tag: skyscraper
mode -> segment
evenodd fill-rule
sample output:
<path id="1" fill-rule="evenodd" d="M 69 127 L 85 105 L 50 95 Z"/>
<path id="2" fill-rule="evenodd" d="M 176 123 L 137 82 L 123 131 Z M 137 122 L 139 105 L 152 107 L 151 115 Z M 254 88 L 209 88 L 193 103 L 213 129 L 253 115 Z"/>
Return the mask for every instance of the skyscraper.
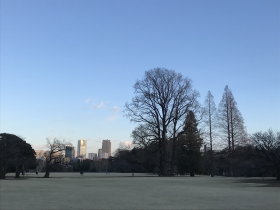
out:
<path id="1" fill-rule="evenodd" d="M 111 141 L 109 140 L 103 140 L 102 145 L 102 153 L 108 153 L 108 156 L 111 156 Z"/>
<path id="2" fill-rule="evenodd" d="M 66 146 L 65 149 L 65 157 L 74 158 L 74 147 L 70 146 Z"/>
<path id="3" fill-rule="evenodd" d="M 86 158 L 86 144 L 87 146 L 86 140 L 78 140 L 77 152 L 77 156 L 83 156 L 83 158 Z"/>
<path id="4" fill-rule="evenodd" d="M 98 158 L 102 158 L 102 149 L 98 149 Z"/>
<path id="5" fill-rule="evenodd" d="M 88 153 L 88 159 L 89 159 L 93 160 L 97 158 L 97 154 L 95 153 Z"/>

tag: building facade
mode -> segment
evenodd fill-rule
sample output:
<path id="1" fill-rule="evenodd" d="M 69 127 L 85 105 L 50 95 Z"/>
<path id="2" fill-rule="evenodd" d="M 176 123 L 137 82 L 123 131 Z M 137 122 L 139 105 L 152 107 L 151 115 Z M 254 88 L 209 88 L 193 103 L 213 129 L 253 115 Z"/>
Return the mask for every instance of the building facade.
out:
<path id="1" fill-rule="evenodd" d="M 108 159 L 109 158 L 109 154 L 107 153 L 102 152 L 101 155 L 101 159 Z"/>
<path id="2" fill-rule="evenodd" d="M 65 157 L 74 158 L 74 147 L 70 146 L 66 146 L 65 149 Z"/>
<path id="3" fill-rule="evenodd" d="M 97 154 L 95 153 L 88 153 L 88 159 L 95 160 L 93 159 L 97 159 Z"/>
<path id="4" fill-rule="evenodd" d="M 108 153 L 108 157 L 111 156 L 111 141 L 109 140 L 103 140 L 102 145 L 102 153 Z"/>
<path id="5" fill-rule="evenodd" d="M 78 140 L 77 152 L 77 156 L 83 156 L 83 158 L 87 158 L 86 157 L 87 144 L 86 140 Z"/>
<path id="6" fill-rule="evenodd" d="M 103 158 L 101 157 L 102 155 L 102 149 L 98 149 L 98 158 Z"/>

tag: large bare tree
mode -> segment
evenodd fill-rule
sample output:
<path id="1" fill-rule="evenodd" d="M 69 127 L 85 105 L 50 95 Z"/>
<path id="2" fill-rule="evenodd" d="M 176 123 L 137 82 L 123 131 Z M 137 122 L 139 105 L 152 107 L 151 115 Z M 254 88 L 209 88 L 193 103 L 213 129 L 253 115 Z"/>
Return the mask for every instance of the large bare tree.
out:
<path id="1" fill-rule="evenodd" d="M 266 132 L 260 132 L 254 133 L 251 137 L 252 144 L 254 145 L 256 149 L 259 153 L 261 158 L 265 161 L 265 165 L 268 169 L 272 169 L 275 172 L 277 181 L 280 181 L 280 132 L 275 132 L 274 133 L 272 129 L 270 129 Z"/>
<path id="2" fill-rule="evenodd" d="M 212 178 L 214 176 L 213 169 L 213 139 L 215 135 L 217 126 L 217 121 L 216 106 L 214 100 L 214 98 L 210 91 L 209 90 L 205 99 L 203 110 L 203 121 L 206 127 L 205 136 L 209 143 L 210 147 L 210 166 L 211 174 Z"/>
<path id="3" fill-rule="evenodd" d="M 221 133 L 227 140 L 228 153 L 229 167 L 229 175 L 233 175 L 234 171 L 232 168 L 232 159 L 233 153 L 237 145 L 241 145 L 245 143 L 246 139 L 246 134 L 245 130 L 244 121 L 240 111 L 238 109 L 237 104 L 232 93 L 230 89 L 226 86 L 223 94 L 222 99 L 219 105 L 218 112 L 219 127 L 221 131 Z"/>
<path id="4" fill-rule="evenodd" d="M 66 147 L 67 146 L 72 144 L 64 141 L 66 140 L 64 140 L 62 141 L 58 139 L 55 138 L 51 141 L 48 137 L 47 140 L 47 146 L 49 150 L 45 153 L 45 157 L 46 159 L 45 164 L 46 168 L 46 172 L 44 176 L 44 178 L 49 178 L 50 172 L 50 168 L 52 164 L 57 164 L 63 162 L 64 155 L 63 157 L 62 151 L 65 151 Z"/>
<path id="5" fill-rule="evenodd" d="M 133 122 L 139 123 L 143 123 L 147 129 L 149 137 L 145 140 L 152 141 L 156 141 L 158 145 L 159 157 L 159 166 L 161 175 L 167 175 L 167 152 L 166 154 L 168 140 L 172 140 L 174 148 L 176 143 L 177 137 L 184 126 L 184 121 L 189 110 L 197 109 L 198 105 L 197 99 L 200 93 L 193 89 L 191 80 L 174 71 L 163 68 L 156 68 L 145 72 L 145 76 L 142 80 L 138 80 L 133 87 L 135 91 L 135 95 L 132 99 L 132 103 L 126 103 L 125 115 Z M 172 149 L 171 167 L 172 175 L 174 170 L 175 150 Z"/>
<path id="6" fill-rule="evenodd" d="M 147 149 L 152 142 L 156 141 L 157 136 L 153 134 L 154 132 L 149 125 L 145 124 L 141 124 L 133 130 L 131 136 L 133 139 L 133 143 L 136 147 L 141 148 Z"/>

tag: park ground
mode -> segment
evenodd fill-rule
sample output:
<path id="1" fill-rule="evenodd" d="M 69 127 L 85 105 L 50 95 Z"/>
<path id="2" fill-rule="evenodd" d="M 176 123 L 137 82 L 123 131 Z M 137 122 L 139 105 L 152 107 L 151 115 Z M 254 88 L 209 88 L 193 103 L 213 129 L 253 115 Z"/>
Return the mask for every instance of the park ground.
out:
<path id="1" fill-rule="evenodd" d="M 103 173 L 85 173 L 81 175 L 78 173 L 51 173 L 50 179 L 42 178 L 43 174 L 28 173 L 19 179 L 13 178 L 14 174 L 7 174 L 7 180 L 0 180 L 0 210 L 10 209 L 14 210 L 21 209 L 41 210 L 50 209 L 59 209 L 63 210 L 78 209 L 163 209 L 251 209 L 255 210 L 260 209 L 279 209 L 280 205 L 280 183 L 275 181 L 275 178 L 240 178 L 218 177 L 199 176 L 193 177 L 186 176 L 166 177 L 160 177 L 150 174 L 135 174 L 134 177 L 130 174 L 125 174 L 113 173 L 109 174 Z"/>

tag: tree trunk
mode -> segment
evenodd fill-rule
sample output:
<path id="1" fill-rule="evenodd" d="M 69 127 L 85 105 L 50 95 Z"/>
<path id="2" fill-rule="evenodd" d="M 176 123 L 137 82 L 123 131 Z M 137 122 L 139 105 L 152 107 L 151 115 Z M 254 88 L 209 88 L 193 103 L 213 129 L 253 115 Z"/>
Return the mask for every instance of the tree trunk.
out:
<path id="1" fill-rule="evenodd" d="M 160 156 L 161 162 L 161 176 L 166 176 L 165 171 L 165 167 L 166 163 L 165 156 L 166 151 L 165 150 L 165 137 L 166 133 L 164 125 L 163 124 L 163 128 L 161 132 L 161 149 L 160 147 L 161 155 L 160 153 L 161 158 Z M 163 115 L 163 120 L 165 119 Z"/>
<path id="2" fill-rule="evenodd" d="M 210 95 L 208 95 L 209 97 L 208 103 L 208 107 L 209 123 L 209 129 L 210 145 L 210 163 L 211 177 L 214 177 L 213 168 L 213 149 L 212 134 L 212 120 L 211 115 L 212 117 L 211 113 L 212 114 L 211 110 Z"/>
<path id="3" fill-rule="evenodd" d="M 228 169 L 228 176 L 231 176 L 232 167 L 231 164 L 231 160 L 232 156 L 231 158 L 232 153 L 231 155 L 231 149 L 229 144 L 228 158 L 229 162 Z"/>
<path id="4" fill-rule="evenodd" d="M 210 146 L 210 163 L 211 177 L 214 177 L 213 166 L 213 156 L 212 141 L 212 137 L 211 137 L 210 138 L 211 143 Z M 210 133 L 210 137 L 211 135 Z"/>
<path id="5" fill-rule="evenodd" d="M 211 154 L 210 160 L 211 158 L 211 167 L 210 165 L 211 171 L 211 177 L 214 177 L 213 164 L 213 155 L 212 144 L 211 146 L 211 152 L 210 156 Z"/>
<path id="6" fill-rule="evenodd" d="M 167 166 L 166 151 L 166 141 L 164 141 L 162 145 L 162 172 L 163 170 L 162 176 L 167 176 Z"/>
<path id="7" fill-rule="evenodd" d="M 175 172 L 175 154 L 176 142 L 176 138 L 173 138 L 172 141 L 172 149 L 171 164 L 171 176 L 174 176 Z"/>
<path id="8" fill-rule="evenodd" d="M 4 170 L 1 170 L 0 173 L 0 179 L 5 179 L 5 174 L 6 174 Z"/>
<path id="9" fill-rule="evenodd" d="M 46 165 L 46 172 L 44 176 L 44 178 L 49 178 L 50 170 L 49 172 L 50 168 L 49 170 L 49 164 L 50 160 L 49 163 L 47 160 Z"/>
<path id="10" fill-rule="evenodd" d="M 49 174 L 51 173 L 46 171 L 45 176 L 44 174 L 44 178 L 49 178 Z"/>
<path id="11" fill-rule="evenodd" d="M 280 166 L 276 171 L 276 180 L 279 181 L 280 181 Z"/>
<path id="12" fill-rule="evenodd" d="M 15 178 L 20 178 L 20 173 L 19 166 L 16 166 L 16 169 Z"/>
<path id="13" fill-rule="evenodd" d="M 23 164 L 21 171 L 22 175 L 25 175 L 25 172 L 24 169 L 25 171 L 24 166 Z"/>
<path id="14" fill-rule="evenodd" d="M 162 142 L 161 141 L 163 140 L 159 140 L 159 153 L 160 151 L 159 157 L 160 155 L 159 160 L 159 176 L 162 176 L 163 172 L 163 167 L 162 152 Z"/>
<path id="15" fill-rule="evenodd" d="M 20 178 L 20 171 L 18 171 L 17 173 L 16 171 L 15 178 Z"/>

